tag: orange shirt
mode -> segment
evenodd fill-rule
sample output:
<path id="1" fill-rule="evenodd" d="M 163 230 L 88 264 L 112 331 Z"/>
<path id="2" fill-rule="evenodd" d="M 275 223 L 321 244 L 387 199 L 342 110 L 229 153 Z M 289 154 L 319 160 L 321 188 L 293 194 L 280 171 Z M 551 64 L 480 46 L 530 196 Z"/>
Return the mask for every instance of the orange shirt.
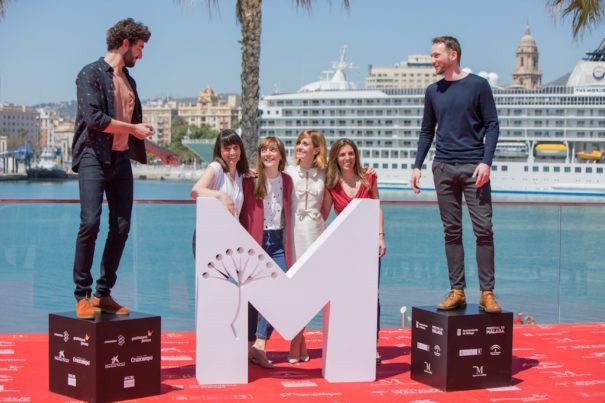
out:
<path id="1" fill-rule="evenodd" d="M 124 122 L 131 123 L 135 104 L 135 95 L 128 82 L 127 76 L 120 71 L 118 75 L 114 72 L 113 78 L 114 94 L 114 119 Z M 114 134 L 112 149 L 114 151 L 123 151 L 128 150 L 128 134 Z"/>

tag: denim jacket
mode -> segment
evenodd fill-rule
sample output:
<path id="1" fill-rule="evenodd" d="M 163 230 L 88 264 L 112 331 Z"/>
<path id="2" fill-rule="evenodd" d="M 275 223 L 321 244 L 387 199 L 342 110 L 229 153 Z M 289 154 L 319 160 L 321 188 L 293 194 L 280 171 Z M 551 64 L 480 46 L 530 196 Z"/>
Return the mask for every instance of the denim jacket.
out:
<path id="1" fill-rule="evenodd" d="M 109 165 L 111 161 L 111 154 L 113 139 L 113 134 L 103 132 L 114 117 L 114 98 L 113 69 L 102 57 L 98 60 L 87 65 L 81 70 L 76 79 L 78 106 L 75 125 L 75 132 L 72 145 L 72 170 L 77 173 L 80 160 L 86 150 L 93 153 L 103 164 Z M 142 163 L 147 163 L 144 141 L 130 134 L 128 143 L 130 158 Z M 132 117 L 131 123 L 137 124 L 142 122 L 142 107 L 136 89 L 136 84 L 133 78 L 128 74 L 128 70 L 124 68 L 123 70 L 135 95 L 135 105 Z"/>

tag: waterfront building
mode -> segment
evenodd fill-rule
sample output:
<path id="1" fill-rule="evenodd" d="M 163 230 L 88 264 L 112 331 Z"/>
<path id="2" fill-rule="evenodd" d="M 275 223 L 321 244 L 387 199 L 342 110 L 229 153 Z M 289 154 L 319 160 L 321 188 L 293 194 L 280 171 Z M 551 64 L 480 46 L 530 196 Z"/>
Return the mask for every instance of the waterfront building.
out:
<path id="1" fill-rule="evenodd" d="M 37 152 L 39 152 L 40 146 L 40 131 L 39 112 L 24 105 L 18 105 L 7 103 L 0 103 L 0 135 L 7 136 L 7 146 L 9 150 L 21 146 L 26 142 Z"/>
<path id="2" fill-rule="evenodd" d="M 519 86 L 530 89 L 540 88 L 542 74 L 538 62 L 538 49 L 535 40 L 531 35 L 529 26 L 526 25 L 525 34 L 521 39 L 516 51 L 516 66 L 513 72 L 513 85 Z"/>
<path id="3" fill-rule="evenodd" d="M 199 127 L 206 126 L 218 131 L 238 125 L 241 118 L 241 95 L 229 94 L 220 95 L 215 93 L 210 87 L 206 87 L 202 93 L 194 100 L 177 102 L 178 115 L 184 118 L 187 124 Z"/>
<path id="4" fill-rule="evenodd" d="M 39 143 L 41 149 L 48 148 L 51 140 L 53 127 L 53 121 L 56 117 L 55 113 L 51 112 L 51 111 L 44 108 L 38 108 L 39 115 L 40 137 Z"/>
<path id="5" fill-rule="evenodd" d="M 39 146 L 37 155 L 41 155 L 45 149 L 53 154 L 60 150 L 60 155 L 63 161 L 71 159 L 71 148 L 74 135 L 75 122 L 71 120 L 67 120 L 52 108 L 42 107 L 37 109 L 39 115 L 38 119 L 40 128 Z"/>
<path id="6" fill-rule="evenodd" d="M 166 145 L 171 143 L 172 139 L 172 134 L 171 130 L 173 119 L 178 115 L 177 106 L 177 102 L 173 100 L 159 99 L 143 104 L 143 122 L 152 125 L 154 129 L 154 133 L 150 140 L 155 143 L 161 145 Z"/>
<path id="7" fill-rule="evenodd" d="M 63 161 L 71 161 L 71 149 L 73 141 L 75 126 L 75 121 L 59 121 L 55 123 L 53 130 L 53 137 L 49 147 L 48 148 L 55 151 L 59 150 Z"/>
<path id="8" fill-rule="evenodd" d="M 391 67 L 379 67 L 370 65 L 366 82 L 366 89 L 407 88 L 425 88 L 442 77 L 436 74 L 431 62 L 429 55 L 409 55 L 407 61 L 402 61 Z"/>

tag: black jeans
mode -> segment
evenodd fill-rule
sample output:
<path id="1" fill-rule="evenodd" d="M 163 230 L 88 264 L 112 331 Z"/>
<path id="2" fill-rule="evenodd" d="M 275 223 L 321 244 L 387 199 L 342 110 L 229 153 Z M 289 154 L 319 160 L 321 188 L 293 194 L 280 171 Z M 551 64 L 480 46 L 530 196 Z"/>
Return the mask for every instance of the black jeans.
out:
<path id="1" fill-rule="evenodd" d="M 75 286 L 74 296 L 78 300 L 91 294 L 91 286 L 93 281 L 91 273 L 97 235 L 99 231 L 103 197 L 105 192 L 109 214 L 109 229 L 100 266 L 100 276 L 97 281 L 95 295 L 99 298 L 109 295 L 116 281 L 116 273 L 129 232 L 133 200 L 133 176 L 128 151 L 122 152 L 112 151 L 111 164 L 105 166 L 92 153 L 85 153 L 80 162 L 78 175 L 81 207 L 79 231 L 76 242 L 73 275 Z"/>
<path id="2" fill-rule="evenodd" d="M 482 291 L 494 289 L 494 247 L 492 225 L 491 187 L 489 181 L 480 188 L 476 188 L 476 178 L 471 178 L 478 164 L 463 164 L 434 162 L 432 167 L 440 214 L 444 229 L 446 257 L 447 261 L 451 288 L 462 289 L 466 287 L 465 277 L 464 254 L 462 239 L 462 194 L 466 202 L 476 238 L 476 255 L 480 287 Z"/>

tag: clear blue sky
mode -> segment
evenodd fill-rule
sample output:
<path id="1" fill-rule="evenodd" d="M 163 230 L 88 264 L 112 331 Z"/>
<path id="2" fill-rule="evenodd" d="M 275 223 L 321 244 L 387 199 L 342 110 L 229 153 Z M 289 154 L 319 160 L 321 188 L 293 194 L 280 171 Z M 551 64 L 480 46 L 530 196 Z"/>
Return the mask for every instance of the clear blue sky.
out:
<path id="1" fill-rule="evenodd" d="M 363 86 L 369 65 L 389 66 L 406 59 L 408 54 L 428 54 L 432 37 L 444 34 L 456 36 L 462 44 L 462 67 L 470 67 L 476 74 L 480 71 L 497 72 L 501 84 L 512 82 L 516 48 L 528 22 L 539 49 L 543 83 L 551 81 L 570 71 L 586 51 L 595 49 L 603 38 L 603 23 L 576 42 L 572 39 L 570 25 L 554 19 L 545 8 L 546 0 L 468 0 L 455 2 L 447 0 L 351 0 L 350 11 L 344 10 L 339 0 L 315 0 L 310 14 L 296 6 L 294 0 L 264 0 L 261 48 L 261 94 L 270 94 L 277 88 L 281 91 L 295 91 L 304 84 L 315 80 L 337 59 L 341 45 L 348 44 L 348 60 L 360 69 L 349 72 L 349 79 Z M 178 0 L 9 0 L 0 27 L 0 101 L 30 105 L 43 102 L 75 100 L 75 76 L 81 67 L 106 53 L 105 37 L 107 29 L 118 20 L 130 16 L 149 25 L 152 35 L 143 56 L 132 71 L 143 99 L 159 96 L 186 97 L 195 96 L 209 84 L 216 92 L 240 92 L 240 26 L 236 23 L 235 0 L 220 0 L 220 9 L 213 9 L 211 18 L 205 0 L 193 0 L 191 7 L 182 7 Z"/>

